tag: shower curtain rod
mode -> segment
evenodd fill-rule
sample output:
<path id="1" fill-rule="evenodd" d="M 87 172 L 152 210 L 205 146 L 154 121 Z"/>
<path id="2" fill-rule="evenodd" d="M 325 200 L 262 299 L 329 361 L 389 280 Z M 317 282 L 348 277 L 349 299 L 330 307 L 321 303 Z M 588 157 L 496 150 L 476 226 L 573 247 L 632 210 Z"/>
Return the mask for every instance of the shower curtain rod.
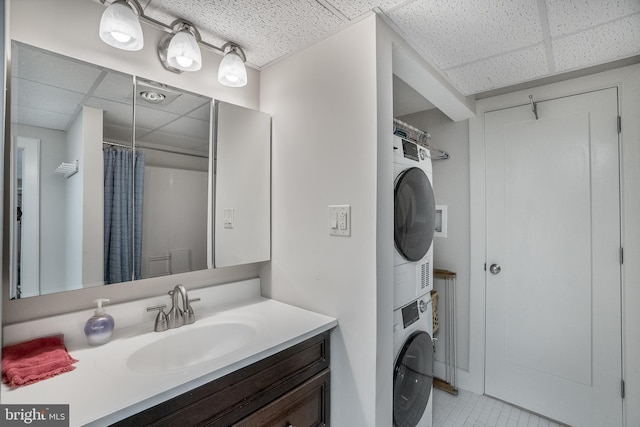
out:
<path id="1" fill-rule="evenodd" d="M 182 155 L 203 158 L 209 159 L 209 155 L 184 152 L 176 150 L 172 150 L 168 148 L 160 148 L 148 146 L 137 144 L 137 148 L 146 149 Z M 107 140 L 103 140 L 103 144 L 106 145 L 114 146 L 123 148 L 132 149 L 131 145 L 121 143 Z"/>

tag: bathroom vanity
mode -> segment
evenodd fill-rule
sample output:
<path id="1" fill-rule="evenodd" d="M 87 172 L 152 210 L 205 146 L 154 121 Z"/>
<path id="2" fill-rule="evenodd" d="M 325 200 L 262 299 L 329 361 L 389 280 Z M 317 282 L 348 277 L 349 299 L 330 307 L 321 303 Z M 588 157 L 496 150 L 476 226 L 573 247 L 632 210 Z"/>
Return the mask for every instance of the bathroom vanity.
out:
<path id="1" fill-rule="evenodd" d="M 210 425 L 214 426 L 297 425 L 322 425 L 328 421 L 330 372 L 329 359 L 329 331 L 338 324 L 336 319 L 261 297 L 259 278 L 189 291 L 189 298 L 201 298 L 194 305 L 196 323 L 154 333 L 154 313 L 147 313 L 146 307 L 169 303 L 169 296 L 165 295 L 107 307 L 107 311 L 115 318 L 116 329 L 110 342 L 93 348 L 87 344 L 82 333 L 82 325 L 92 312 L 88 310 L 7 326 L 3 330 L 4 345 L 63 332 L 68 351 L 78 362 L 75 370 L 43 381 L 13 390 L 3 384 L 0 394 L 2 404 L 70 404 L 70 426 Z"/>
<path id="2" fill-rule="evenodd" d="M 329 332 L 324 332 L 267 358 L 118 422 L 114 426 L 183 426 L 187 425 L 228 426 L 256 426 L 260 425 L 279 426 L 323 426 L 328 422 L 330 373 L 329 368 Z"/>

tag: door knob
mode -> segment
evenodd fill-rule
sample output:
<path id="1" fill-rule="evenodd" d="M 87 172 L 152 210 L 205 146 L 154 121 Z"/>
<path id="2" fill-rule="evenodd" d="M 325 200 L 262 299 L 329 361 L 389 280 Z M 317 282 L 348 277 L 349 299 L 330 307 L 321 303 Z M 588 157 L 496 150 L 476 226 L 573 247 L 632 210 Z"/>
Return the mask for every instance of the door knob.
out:
<path id="1" fill-rule="evenodd" d="M 500 273 L 501 271 L 501 266 L 497 264 L 492 264 L 489 269 L 492 274 L 496 275 Z"/>

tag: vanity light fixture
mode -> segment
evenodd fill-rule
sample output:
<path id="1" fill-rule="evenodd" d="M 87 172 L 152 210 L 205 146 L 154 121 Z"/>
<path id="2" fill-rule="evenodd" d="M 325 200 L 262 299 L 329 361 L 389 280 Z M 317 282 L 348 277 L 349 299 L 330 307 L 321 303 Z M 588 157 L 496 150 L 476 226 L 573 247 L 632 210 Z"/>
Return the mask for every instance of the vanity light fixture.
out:
<path id="1" fill-rule="evenodd" d="M 109 45 L 120 49 L 133 51 L 143 49 L 143 37 L 140 19 L 156 27 L 163 28 L 168 32 L 160 41 L 157 49 L 160 61 L 165 69 L 177 73 L 200 70 L 202 66 L 202 58 L 200 50 L 200 45 L 207 47 L 224 55 L 218 70 L 218 80 L 220 84 L 231 87 L 242 87 L 247 84 L 246 57 L 244 52 L 237 44 L 229 42 L 225 44 L 221 48 L 202 41 L 200 34 L 196 27 L 187 21 L 180 19 L 176 20 L 169 26 L 150 17 L 145 15 L 138 0 L 116 0 L 111 2 L 102 16 L 99 33 L 102 40 Z M 111 0 L 99 0 L 104 6 Z"/>
<path id="2" fill-rule="evenodd" d="M 143 34 L 139 18 L 142 13 L 139 3 L 135 0 L 117 0 L 110 4 L 103 13 L 100 23 L 99 32 L 100 38 L 106 43 L 112 46 L 124 50 L 137 51 L 143 48 Z"/>
<path id="3" fill-rule="evenodd" d="M 233 87 L 244 87 L 247 83 L 247 72 L 244 63 L 246 61 L 246 57 L 242 49 L 237 45 L 229 42 L 224 45 L 222 49 L 225 55 L 220 64 L 218 72 L 218 82 L 226 86 Z"/>
<path id="4" fill-rule="evenodd" d="M 202 65 L 202 59 L 200 49 L 198 44 L 200 41 L 200 35 L 197 29 L 191 24 L 186 21 L 178 20 L 171 25 L 173 32 L 164 36 L 161 40 L 158 46 L 158 54 L 161 62 L 165 69 L 178 73 L 185 71 L 196 71 L 200 69 Z"/>

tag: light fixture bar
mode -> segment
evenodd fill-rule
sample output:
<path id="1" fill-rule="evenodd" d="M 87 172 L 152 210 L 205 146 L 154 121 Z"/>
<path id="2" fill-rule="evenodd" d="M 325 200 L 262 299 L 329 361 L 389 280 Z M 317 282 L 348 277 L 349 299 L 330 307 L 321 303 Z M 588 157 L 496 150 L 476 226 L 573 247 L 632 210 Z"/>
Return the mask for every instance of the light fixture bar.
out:
<path id="1" fill-rule="evenodd" d="M 117 1 L 131 6 L 137 14 L 139 20 L 168 33 L 162 37 L 158 46 L 158 54 L 160 61 L 165 69 L 177 73 L 184 71 L 196 71 L 200 69 L 202 61 L 198 46 L 207 48 L 223 55 L 218 74 L 220 83 L 227 86 L 236 87 L 244 86 L 247 80 L 245 64 L 246 56 L 241 47 L 231 41 L 220 47 L 216 46 L 202 40 L 200 34 L 195 26 L 187 21 L 180 19 L 174 21 L 171 25 L 167 25 L 157 20 L 145 15 L 143 9 L 137 0 L 116 0 L 109 3 L 109 6 Z M 189 52 L 194 55 L 176 57 L 169 53 L 172 40 L 181 32 L 186 33 L 178 37 L 184 52 Z M 221 78 L 222 74 L 221 69 L 224 63 L 226 68 L 236 69 L 231 75 L 232 80 Z M 195 39 L 195 43 L 188 41 L 187 32 Z M 108 0 L 99 0 L 103 5 L 107 5 Z M 231 62 L 235 62 L 232 67 L 227 66 Z"/>
<path id="2" fill-rule="evenodd" d="M 173 27 L 165 24 L 155 19 L 145 15 L 140 5 L 137 0 L 126 0 L 127 3 L 136 5 L 134 6 L 138 12 L 139 19 L 152 26 L 168 33 L 173 33 Z M 204 47 L 222 54 L 224 53 L 224 48 L 213 45 L 201 39 L 198 39 L 198 43 Z M 107 5 L 107 0 L 99 0 L 103 5 Z"/>

